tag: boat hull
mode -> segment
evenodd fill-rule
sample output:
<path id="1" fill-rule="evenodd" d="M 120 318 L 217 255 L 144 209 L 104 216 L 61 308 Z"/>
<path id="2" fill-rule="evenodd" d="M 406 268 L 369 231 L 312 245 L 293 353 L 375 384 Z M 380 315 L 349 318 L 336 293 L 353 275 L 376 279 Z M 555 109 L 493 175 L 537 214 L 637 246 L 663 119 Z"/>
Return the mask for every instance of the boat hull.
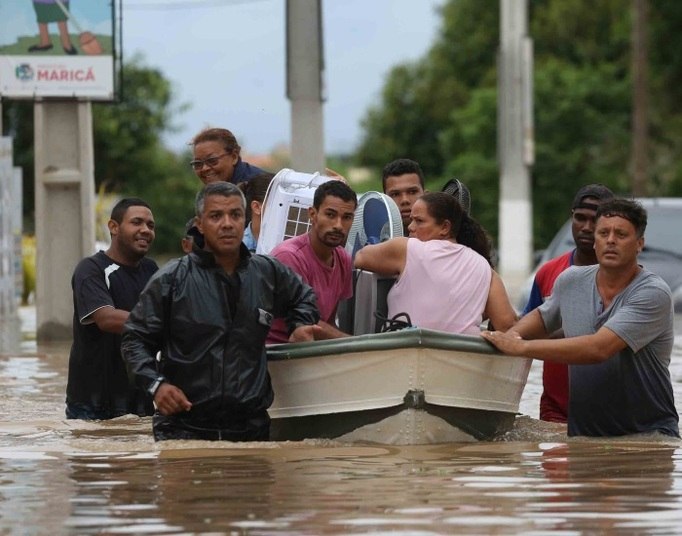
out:
<path id="1" fill-rule="evenodd" d="M 269 411 L 272 420 L 270 437 L 274 440 L 300 440 L 308 438 L 323 438 L 396 444 L 418 444 L 491 439 L 509 430 L 513 423 L 530 367 L 531 359 L 501 355 L 481 338 L 413 328 L 391 333 L 374 334 L 314 343 L 277 345 L 269 348 L 269 367 L 276 399 Z"/>

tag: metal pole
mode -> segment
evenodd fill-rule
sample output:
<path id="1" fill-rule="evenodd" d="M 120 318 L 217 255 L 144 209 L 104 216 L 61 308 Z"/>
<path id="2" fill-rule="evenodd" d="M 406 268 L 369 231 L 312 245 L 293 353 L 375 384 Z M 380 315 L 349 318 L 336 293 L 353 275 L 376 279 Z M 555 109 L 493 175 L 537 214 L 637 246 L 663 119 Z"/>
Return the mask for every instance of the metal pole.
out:
<path id="1" fill-rule="evenodd" d="M 499 270 L 511 291 L 518 288 L 530 272 L 532 253 L 532 214 L 530 172 L 534 157 L 532 107 L 532 43 L 528 36 L 528 0 L 501 0 L 500 33 L 501 37 L 499 64 L 498 121 L 498 150 L 500 163 L 499 250 L 500 257 Z"/>
<path id="2" fill-rule="evenodd" d="M 648 192 L 649 160 L 648 156 L 649 136 L 648 132 L 649 100 L 648 73 L 648 5 L 647 0 L 632 0 L 633 21 L 632 36 L 633 119 L 632 132 L 632 154 L 633 164 L 632 193 L 636 196 L 646 196 Z"/>
<path id="3" fill-rule="evenodd" d="M 286 7 L 287 95 L 291 103 L 291 150 L 292 166 L 296 171 L 311 172 L 324 172 L 325 161 L 323 121 L 323 49 L 321 0 L 287 0 Z"/>

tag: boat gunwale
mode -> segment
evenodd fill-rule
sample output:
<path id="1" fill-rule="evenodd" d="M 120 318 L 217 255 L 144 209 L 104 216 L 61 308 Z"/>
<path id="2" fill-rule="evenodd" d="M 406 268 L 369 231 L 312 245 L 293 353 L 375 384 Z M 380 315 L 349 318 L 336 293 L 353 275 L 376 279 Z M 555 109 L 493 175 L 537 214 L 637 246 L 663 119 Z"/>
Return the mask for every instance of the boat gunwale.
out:
<path id="1" fill-rule="evenodd" d="M 269 361 L 275 361 L 374 351 L 424 347 L 429 348 L 481 354 L 488 356 L 530 359 L 524 356 L 509 356 L 501 353 L 485 340 L 477 336 L 456 334 L 441 331 L 422 328 L 406 328 L 399 331 L 360 335 L 330 340 L 280 344 L 267 346 L 267 356 Z"/>

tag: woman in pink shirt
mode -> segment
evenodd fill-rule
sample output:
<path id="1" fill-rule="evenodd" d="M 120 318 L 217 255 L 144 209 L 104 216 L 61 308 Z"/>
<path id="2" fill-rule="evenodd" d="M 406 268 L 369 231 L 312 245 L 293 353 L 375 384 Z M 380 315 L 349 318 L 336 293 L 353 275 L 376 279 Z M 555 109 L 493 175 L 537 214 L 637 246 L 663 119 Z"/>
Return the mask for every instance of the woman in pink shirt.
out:
<path id="1" fill-rule="evenodd" d="M 387 295 L 389 319 L 400 313 L 408 313 L 414 326 L 450 332 L 477 335 L 483 319 L 489 319 L 497 330 L 507 330 L 517 319 L 500 277 L 490 266 L 490 241 L 484 229 L 466 214 L 458 202 L 450 195 L 438 192 L 424 194 L 412 207 L 408 238 L 400 237 L 375 245 L 367 245 L 355 254 L 355 267 L 383 274 L 397 276 L 398 280 Z"/>

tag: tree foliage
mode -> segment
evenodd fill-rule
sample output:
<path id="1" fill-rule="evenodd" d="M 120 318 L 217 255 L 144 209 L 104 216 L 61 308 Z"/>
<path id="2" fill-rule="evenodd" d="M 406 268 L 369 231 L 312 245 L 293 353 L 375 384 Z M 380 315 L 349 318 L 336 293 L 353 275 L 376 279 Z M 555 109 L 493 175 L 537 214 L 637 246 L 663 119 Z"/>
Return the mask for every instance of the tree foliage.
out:
<path id="1" fill-rule="evenodd" d="M 535 245 L 539 247 L 547 243 L 567 216 L 570 199 L 580 185 L 599 181 L 626 195 L 630 190 L 632 97 L 631 92 L 631 4 L 622 0 L 535 0 L 530 3 L 529 31 L 534 43 L 534 111 L 536 162 L 532 170 Z M 419 161 L 427 174 L 428 184 L 438 186 L 454 175 L 464 181 L 473 192 L 473 214 L 496 236 L 500 172 L 497 159 L 497 54 L 499 39 L 499 0 L 448 0 L 441 9 L 441 25 L 437 39 L 420 61 L 394 67 L 386 80 L 381 100 L 369 109 L 363 122 L 364 137 L 356 156 L 360 164 L 378 167 L 397 157 L 409 157 Z M 682 23 L 682 3 L 672 0 L 650 1 L 650 144 L 651 162 L 649 191 L 651 195 L 682 195 L 682 37 L 677 30 Z"/>

